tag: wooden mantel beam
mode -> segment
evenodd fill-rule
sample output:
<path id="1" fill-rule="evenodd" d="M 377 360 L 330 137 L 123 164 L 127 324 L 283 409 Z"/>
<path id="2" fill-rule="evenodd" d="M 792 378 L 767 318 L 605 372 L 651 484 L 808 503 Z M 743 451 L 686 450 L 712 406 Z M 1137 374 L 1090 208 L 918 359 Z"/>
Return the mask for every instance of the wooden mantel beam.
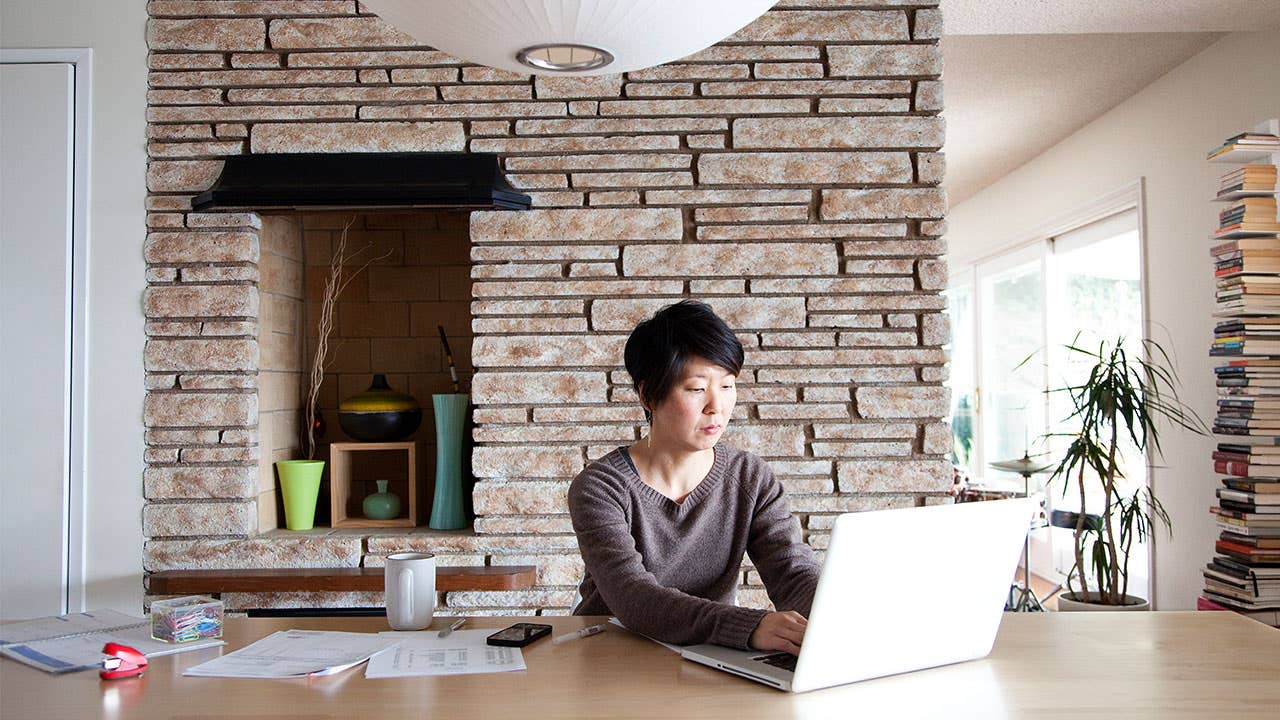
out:
<path id="1" fill-rule="evenodd" d="M 147 577 L 147 589 L 150 594 L 163 595 L 212 594 L 230 592 L 252 593 L 261 592 L 355 592 L 382 591 L 384 587 L 383 568 L 310 568 L 304 569 L 175 570 L 155 572 Z M 532 587 L 536 578 L 535 566 L 516 566 L 443 566 L 436 569 L 436 588 L 440 592 L 470 590 L 518 590 Z"/>

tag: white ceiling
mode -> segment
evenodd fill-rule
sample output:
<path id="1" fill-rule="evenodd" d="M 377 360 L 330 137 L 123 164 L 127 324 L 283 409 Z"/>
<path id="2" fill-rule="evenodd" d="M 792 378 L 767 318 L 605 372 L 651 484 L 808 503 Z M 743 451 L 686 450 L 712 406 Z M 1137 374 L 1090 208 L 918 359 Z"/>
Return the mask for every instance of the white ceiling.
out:
<path id="1" fill-rule="evenodd" d="M 941 0 L 948 35 L 1149 33 L 1255 30 L 1280 27 L 1280 0 Z"/>
<path id="2" fill-rule="evenodd" d="M 943 39 L 947 169 L 945 184 L 951 205 L 955 206 L 1084 126 L 1229 32 L 1280 28 L 1280 0 L 942 0 L 946 33 Z"/>

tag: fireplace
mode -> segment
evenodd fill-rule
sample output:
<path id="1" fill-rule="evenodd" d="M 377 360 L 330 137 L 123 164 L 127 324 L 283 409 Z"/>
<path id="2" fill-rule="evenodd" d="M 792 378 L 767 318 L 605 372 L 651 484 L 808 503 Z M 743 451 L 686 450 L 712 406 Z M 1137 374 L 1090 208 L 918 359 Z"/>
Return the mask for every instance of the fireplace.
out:
<path id="1" fill-rule="evenodd" d="M 643 421 L 621 361 L 621 347 L 635 321 L 684 296 L 705 299 L 739 332 L 748 351 L 738 410 L 725 440 L 764 456 L 783 480 L 808 541 L 820 551 L 839 512 L 943 502 L 949 483 L 947 410 L 944 221 L 939 12 L 931 0 L 873 7 L 785 3 L 725 42 L 677 63 L 625 74 L 587 78 L 535 78 L 465 64 L 399 34 L 354 3 L 237 3 L 213 13 L 207 3 L 151 2 L 147 268 L 145 569 L 375 567 L 391 550 L 430 549 L 449 565 L 537 565 L 537 586 L 526 591 L 448 593 L 444 606 L 468 614 L 567 613 L 582 566 L 563 500 L 569 481 L 591 459 L 641 436 Z M 336 235 L 354 215 L 352 249 L 371 243 L 380 259 L 356 280 L 338 327 L 353 330 L 336 349 L 324 403 L 330 440 L 338 430 L 329 408 L 380 372 L 424 402 L 443 380 L 433 327 L 445 323 L 473 396 L 473 525 L 462 531 L 332 529 L 280 530 L 270 462 L 296 453 L 298 394 L 309 329 L 308 293 Z M 531 199 L 532 209 L 358 208 L 304 204 L 193 208 L 216 184 L 228 161 L 296 153 L 338 155 L 377 153 L 494 155 L 502 178 Z M 228 594 L 230 607 L 375 606 L 381 598 L 329 593 L 304 597 Z M 767 604 L 759 578 L 747 563 L 740 598 Z"/>
<path id="2" fill-rule="evenodd" d="M 456 210 L 351 210 L 263 214 L 259 288 L 259 438 L 258 533 L 284 527 L 273 462 L 303 457 L 303 406 L 317 340 L 318 315 L 334 249 L 345 232 L 347 245 L 346 288 L 338 297 L 318 406 L 322 423 L 316 458 L 330 460 L 328 444 L 354 441 L 339 424 L 338 401 L 367 389 L 374 374 L 384 374 L 393 389 L 411 394 L 424 407 L 423 422 L 408 440 L 418 444 L 415 473 L 419 502 L 431 499 L 434 475 L 435 432 L 431 395 L 453 392 L 452 378 L 436 327 L 444 327 L 457 367 L 461 390 L 471 389 L 471 272 L 468 212 Z M 360 457 L 360 473 L 354 477 L 357 500 L 374 491 L 374 478 L 403 476 L 403 459 L 382 452 Z M 331 526 L 328 483 L 319 501 L 317 522 Z M 406 504 L 405 487 L 396 487 Z"/>

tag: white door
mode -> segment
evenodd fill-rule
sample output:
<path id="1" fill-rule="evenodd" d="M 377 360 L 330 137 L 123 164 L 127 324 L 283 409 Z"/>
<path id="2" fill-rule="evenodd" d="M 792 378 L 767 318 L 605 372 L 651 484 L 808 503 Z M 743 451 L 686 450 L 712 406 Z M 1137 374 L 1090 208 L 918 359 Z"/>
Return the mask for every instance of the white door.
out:
<path id="1" fill-rule="evenodd" d="M 72 231 L 73 227 L 74 65 L 67 63 L 0 64 L 0 338 L 0 514 L 0 619 L 11 620 L 66 612 L 69 583 L 71 483 Z"/>

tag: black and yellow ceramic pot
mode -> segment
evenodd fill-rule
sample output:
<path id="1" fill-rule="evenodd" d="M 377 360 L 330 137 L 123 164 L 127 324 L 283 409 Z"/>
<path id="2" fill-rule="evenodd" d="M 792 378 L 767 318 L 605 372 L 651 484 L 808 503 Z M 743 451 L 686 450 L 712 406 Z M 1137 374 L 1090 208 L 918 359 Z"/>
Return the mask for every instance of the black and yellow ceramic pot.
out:
<path id="1" fill-rule="evenodd" d="M 345 399 L 339 405 L 339 423 L 346 434 L 359 441 L 397 441 L 411 436 L 421 423 L 422 412 L 416 399 L 409 395 L 394 390 L 388 385 L 385 374 L 376 374 L 368 390 Z"/>

